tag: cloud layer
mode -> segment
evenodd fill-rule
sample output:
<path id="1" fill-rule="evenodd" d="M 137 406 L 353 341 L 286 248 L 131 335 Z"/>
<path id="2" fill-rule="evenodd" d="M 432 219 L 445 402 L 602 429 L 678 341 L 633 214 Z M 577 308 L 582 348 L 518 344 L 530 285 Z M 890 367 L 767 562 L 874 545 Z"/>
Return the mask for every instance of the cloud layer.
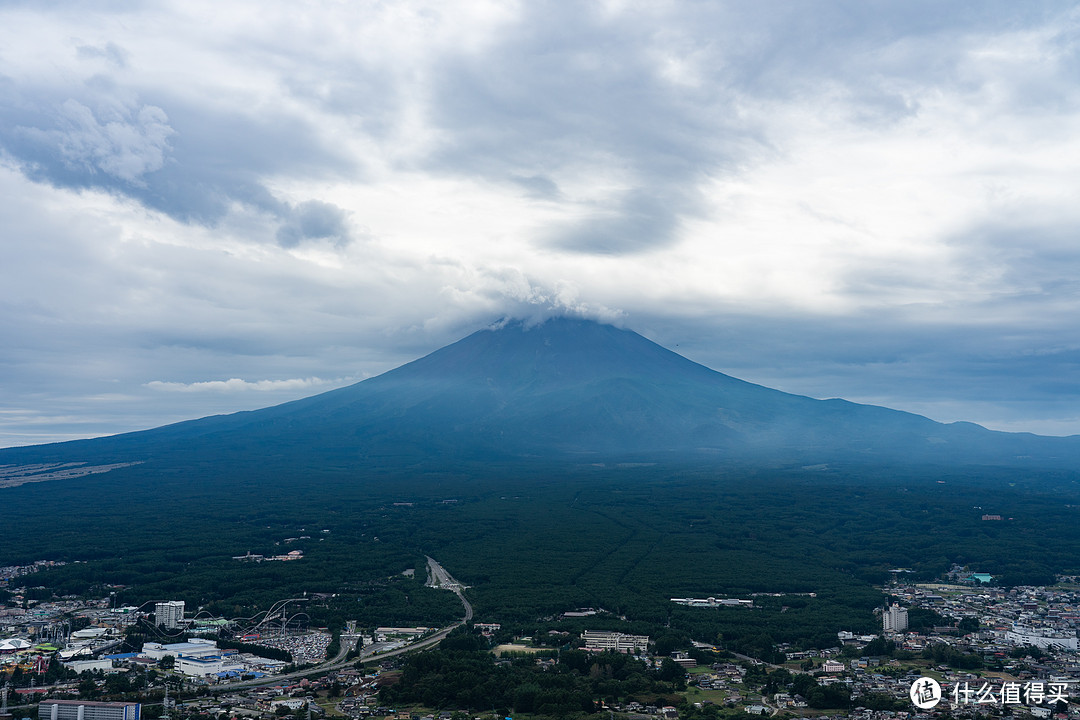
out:
<path id="1" fill-rule="evenodd" d="M 422 2 L 390 3 L 86 3 L 78 14 L 38 3 L 9 3 L 0 9 L 0 214 L 5 251 L 0 290 L 0 446 L 114 432 L 295 398 L 385 370 L 505 316 L 539 317 L 563 311 L 618 321 L 719 370 L 794 392 L 855 399 L 1013 430 L 1080 434 L 1078 221 L 1080 188 L 1080 13 L 1058 3 L 710 3 Z"/>

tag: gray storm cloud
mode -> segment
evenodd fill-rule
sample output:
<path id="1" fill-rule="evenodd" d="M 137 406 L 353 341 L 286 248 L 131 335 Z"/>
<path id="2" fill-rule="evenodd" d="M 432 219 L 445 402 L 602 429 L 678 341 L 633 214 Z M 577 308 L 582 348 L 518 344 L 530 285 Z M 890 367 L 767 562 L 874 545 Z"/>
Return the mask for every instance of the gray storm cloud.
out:
<path id="1" fill-rule="evenodd" d="M 349 233 L 346 222 L 346 214 L 341 208 L 326 202 L 311 200 L 296 205 L 287 215 L 287 219 L 279 229 L 276 235 L 279 244 L 287 248 L 295 247 L 304 241 L 314 239 L 318 240 L 327 239 L 340 246 L 349 243 Z"/>
<path id="2" fill-rule="evenodd" d="M 137 109 L 123 109 L 102 120 L 96 117 L 91 109 L 73 99 L 68 99 L 59 107 L 59 129 L 44 132 L 47 140 L 55 144 L 64 160 L 71 166 L 93 174 L 96 169 L 129 182 L 137 182 L 141 176 L 160 169 L 164 166 L 169 149 L 168 138 L 176 132 L 169 126 L 166 113 L 159 107 L 144 105 Z"/>

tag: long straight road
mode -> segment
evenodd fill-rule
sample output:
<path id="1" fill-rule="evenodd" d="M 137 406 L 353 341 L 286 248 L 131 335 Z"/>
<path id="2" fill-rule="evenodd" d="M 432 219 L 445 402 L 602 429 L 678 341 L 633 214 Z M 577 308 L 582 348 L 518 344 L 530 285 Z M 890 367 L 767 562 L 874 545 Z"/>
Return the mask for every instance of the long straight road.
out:
<path id="1" fill-rule="evenodd" d="M 432 587 L 448 589 L 457 594 L 463 605 L 466 611 L 462 623 L 458 623 L 458 625 L 465 623 L 472 619 L 473 615 L 472 607 L 465 597 L 463 591 L 465 587 L 451 576 L 439 563 L 429 556 L 427 558 L 429 571 L 428 576 L 428 585 Z"/>

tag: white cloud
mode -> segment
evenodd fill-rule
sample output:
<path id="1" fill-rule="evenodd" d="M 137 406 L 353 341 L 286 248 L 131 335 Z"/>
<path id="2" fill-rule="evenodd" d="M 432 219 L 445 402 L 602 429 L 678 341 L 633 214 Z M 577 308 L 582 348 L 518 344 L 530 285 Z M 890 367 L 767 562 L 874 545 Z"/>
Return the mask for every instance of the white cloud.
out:
<path id="1" fill-rule="evenodd" d="M 164 166 L 170 146 L 169 139 L 175 132 L 169 125 L 167 116 L 161 108 L 150 105 L 136 107 L 112 106 L 105 109 L 105 117 L 100 119 L 91 108 L 74 99 L 67 99 L 54 112 L 56 129 L 13 127 L 14 136 L 21 135 L 47 147 L 54 147 L 67 166 L 78 172 L 93 174 L 99 171 L 128 182 L 141 185 L 141 178 L 147 173 L 159 170 Z"/>
<path id="2" fill-rule="evenodd" d="M 188 383 L 152 380 L 144 385 L 149 388 L 157 391 L 176 392 L 209 392 L 224 393 L 247 392 L 274 392 L 283 390 L 312 389 L 322 389 L 328 385 L 341 385 L 343 381 L 324 380 L 318 377 L 280 380 L 269 380 L 247 381 L 237 378 L 231 378 L 226 380 L 203 381 Z"/>
<path id="3" fill-rule="evenodd" d="M 59 112 L 64 128 L 54 132 L 61 153 L 69 162 L 90 164 L 110 174 L 133 183 L 143 175 L 163 167 L 168 146 L 168 138 L 175 132 L 168 124 L 168 118 L 161 108 L 143 104 L 137 111 L 127 109 L 118 113 L 116 117 L 103 123 L 98 120 L 89 108 L 71 98 L 63 103 Z"/>

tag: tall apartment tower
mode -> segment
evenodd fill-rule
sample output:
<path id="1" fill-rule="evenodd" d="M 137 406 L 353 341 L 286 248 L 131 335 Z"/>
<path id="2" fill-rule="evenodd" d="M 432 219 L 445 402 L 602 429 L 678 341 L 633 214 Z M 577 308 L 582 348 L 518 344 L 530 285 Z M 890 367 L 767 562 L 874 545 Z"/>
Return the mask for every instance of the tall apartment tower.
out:
<path id="1" fill-rule="evenodd" d="M 161 625 L 169 629 L 174 629 L 180 626 L 184 618 L 185 605 L 184 601 L 169 601 L 155 604 L 155 620 L 156 624 Z"/>
<path id="2" fill-rule="evenodd" d="M 894 632 L 902 632 L 908 629 L 908 613 L 907 609 L 902 607 L 897 604 L 893 604 L 885 609 L 883 616 L 883 628 L 885 633 Z"/>

